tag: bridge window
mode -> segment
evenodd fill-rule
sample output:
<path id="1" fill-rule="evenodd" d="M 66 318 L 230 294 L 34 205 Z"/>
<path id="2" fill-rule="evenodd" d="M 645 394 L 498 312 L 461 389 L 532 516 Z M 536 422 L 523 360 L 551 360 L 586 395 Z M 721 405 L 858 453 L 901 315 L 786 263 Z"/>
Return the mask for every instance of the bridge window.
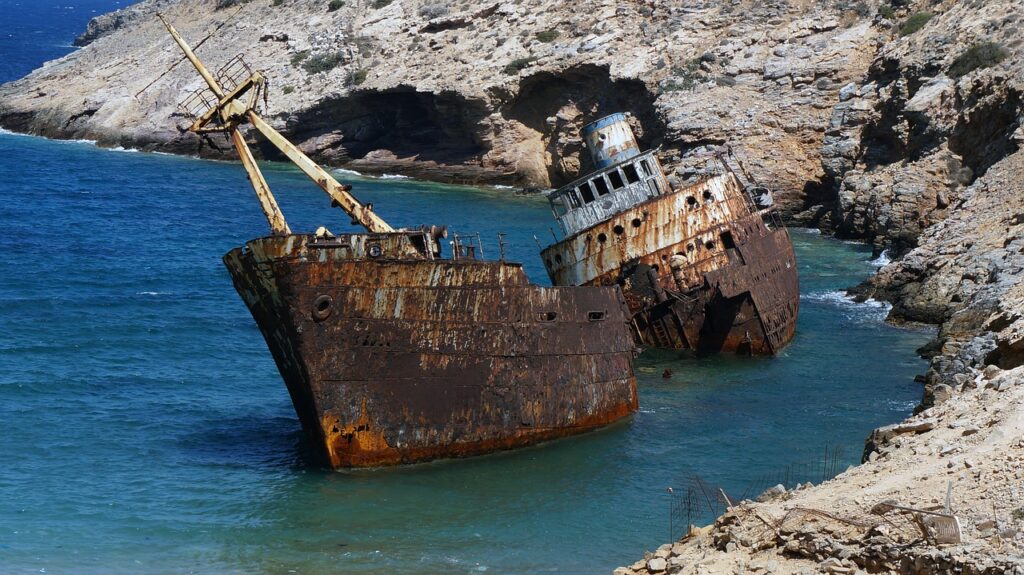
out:
<path id="1" fill-rule="evenodd" d="M 608 178 L 611 183 L 613 189 L 619 189 L 625 186 L 622 177 L 617 170 L 608 173 Z"/>
<path id="2" fill-rule="evenodd" d="M 640 161 L 640 165 L 643 172 L 646 177 L 651 177 L 652 173 L 651 169 L 646 159 Z"/>
<path id="3" fill-rule="evenodd" d="M 572 208 L 580 208 L 582 205 L 578 196 L 575 189 L 569 189 L 565 195 L 568 199 Z"/>
<path id="4" fill-rule="evenodd" d="M 566 196 L 563 196 L 552 199 L 551 203 L 554 214 L 556 218 L 560 218 L 566 214 L 568 210 L 567 205 L 568 200 Z"/>
<path id="5" fill-rule="evenodd" d="M 580 184 L 579 189 L 584 204 L 588 204 L 594 201 L 595 197 L 592 189 L 590 185 L 586 182 Z"/>
<path id="6" fill-rule="evenodd" d="M 592 180 L 597 190 L 598 195 L 602 196 L 607 195 L 610 191 L 606 182 L 603 177 L 599 177 Z"/>
<path id="7" fill-rule="evenodd" d="M 628 183 L 632 184 L 638 182 L 640 178 L 636 168 L 633 164 L 626 164 L 622 169 L 626 179 Z"/>

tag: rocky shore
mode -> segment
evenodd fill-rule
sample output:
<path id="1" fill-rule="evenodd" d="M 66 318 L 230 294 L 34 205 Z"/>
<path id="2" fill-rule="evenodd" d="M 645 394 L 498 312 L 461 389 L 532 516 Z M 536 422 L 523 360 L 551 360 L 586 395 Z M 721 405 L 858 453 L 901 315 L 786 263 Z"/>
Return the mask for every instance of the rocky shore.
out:
<path id="1" fill-rule="evenodd" d="M 931 359 L 919 410 L 906 421 L 875 431 L 867 441 L 864 464 L 826 483 L 735 505 L 714 523 L 664 547 L 616 573 L 1024 573 L 1024 214 L 1024 6 L 1018 0 L 865 1 L 733 0 L 562 3 L 542 0 L 485 3 L 394 0 L 331 2 L 324 0 L 146 0 L 123 10 L 96 18 L 77 42 L 85 47 L 0 88 L 0 127 L 57 138 L 93 139 L 101 145 L 230 158 L 230 148 L 216 138 L 201 139 L 181 129 L 188 122 L 175 105 L 201 82 L 179 57 L 154 15 L 162 10 L 195 45 L 205 60 L 217 66 L 239 52 L 272 79 L 266 117 L 318 161 L 368 172 L 402 173 L 428 179 L 548 188 L 566 182 L 588 168 L 577 130 L 597 114 L 628 111 L 642 147 L 661 146 L 663 160 L 682 182 L 702 176 L 714 151 L 729 147 L 747 170 L 772 189 L 789 221 L 869 243 L 893 261 L 851 294 L 891 302 L 890 321 L 938 324 L 936 341 L 920 351 Z M 943 508 L 951 481 L 951 511 L 961 520 L 962 544 L 938 544 L 934 528 L 879 504 L 887 501 L 919 509 Z"/>
<path id="2" fill-rule="evenodd" d="M 801 215 L 840 236 L 862 238 L 895 260 L 850 294 L 892 302 L 889 321 L 938 324 L 936 341 L 920 351 L 931 359 L 920 406 L 909 420 L 875 430 L 866 441 L 863 464 L 825 483 L 792 491 L 772 490 L 758 501 L 739 503 L 707 527 L 694 529 L 684 540 L 662 546 L 633 565 L 615 570 L 617 575 L 657 573 L 826 573 L 983 574 L 1024 573 L 1024 150 L 1024 107 L 1020 104 L 1024 75 L 1015 23 L 1024 17 L 1023 7 L 995 2 L 942 3 L 918 30 L 882 44 L 863 79 L 842 88 L 819 154 L 834 197 Z M 958 518 L 963 535 L 960 544 L 938 542 L 936 524 L 884 504 L 943 512 L 950 492 L 949 511 Z"/>

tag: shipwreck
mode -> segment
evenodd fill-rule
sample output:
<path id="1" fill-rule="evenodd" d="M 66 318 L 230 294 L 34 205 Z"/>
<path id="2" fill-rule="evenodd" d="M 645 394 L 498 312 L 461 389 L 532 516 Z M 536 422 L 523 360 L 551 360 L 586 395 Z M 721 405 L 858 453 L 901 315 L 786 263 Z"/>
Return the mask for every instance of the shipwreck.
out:
<path id="1" fill-rule="evenodd" d="M 562 236 L 540 253 L 554 286 L 621 286 L 630 309 L 632 330 L 637 343 L 645 346 L 696 350 L 698 354 L 730 353 L 775 355 L 794 336 L 799 306 L 799 281 L 791 238 L 763 194 L 754 195 L 752 186 L 744 186 L 727 161 L 721 157 L 722 172 L 687 186 L 672 186 L 661 167 L 656 149 L 641 153 L 624 114 L 614 114 L 586 125 L 581 133 L 596 170 L 552 192 L 548 197 Z"/>
<path id="2" fill-rule="evenodd" d="M 238 292 L 257 323 L 287 387 L 300 423 L 331 467 L 378 466 L 487 453 L 592 430 L 630 415 L 638 406 L 633 364 L 636 348 L 629 331 L 630 311 L 617 285 L 584 288 L 531 285 L 519 263 L 482 259 L 478 240 L 453 235 L 444 254 L 446 231 L 436 226 L 396 230 L 263 120 L 257 111 L 266 79 L 237 58 L 212 74 L 169 23 L 160 16 L 170 33 L 207 85 L 183 103 L 194 133 L 225 132 L 236 149 L 273 233 L 227 252 L 223 259 Z M 333 234 L 323 228 L 312 234 L 292 233 L 239 128 L 250 124 L 328 194 L 333 206 L 341 207 L 366 232 Z"/>

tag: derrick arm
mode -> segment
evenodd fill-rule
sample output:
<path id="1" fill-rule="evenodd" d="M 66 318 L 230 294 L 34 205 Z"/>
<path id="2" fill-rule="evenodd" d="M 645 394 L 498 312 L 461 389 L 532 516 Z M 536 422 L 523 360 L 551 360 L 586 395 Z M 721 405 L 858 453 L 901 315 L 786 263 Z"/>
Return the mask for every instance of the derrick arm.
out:
<path id="1" fill-rule="evenodd" d="M 244 106 L 233 98 L 227 99 L 221 86 L 174 28 L 161 14 L 157 14 L 174 40 L 205 81 L 210 89 L 222 103 L 209 111 L 207 121 L 217 115 L 230 134 L 231 139 L 251 182 L 262 210 L 274 235 L 290 235 L 291 231 L 280 208 L 243 137 L 237 128 L 237 122 L 232 122 L 232 117 L 245 111 Z M 198 121 L 190 130 L 197 133 L 201 128 Z"/>
<path id="2" fill-rule="evenodd" d="M 371 205 L 364 205 L 350 193 L 351 187 L 339 183 L 325 170 L 306 155 L 261 118 L 255 111 L 256 96 L 264 89 L 265 79 L 259 72 L 255 72 L 227 93 L 172 26 L 161 14 L 157 15 L 186 56 L 206 82 L 217 99 L 217 103 L 201 114 L 189 128 L 191 132 L 200 133 L 223 131 L 230 132 L 232 140 L 252 183 L 265 214 L 275 234 L 287 234 L 291 233 L 249 149 L 237 128 L 243 122 L 248 121 L 311 179 L 329 195 L 332 205 L 340 207 L 351 216 L 353 223 L 361 225 L 372 233 L 383 233 L 395 231 L 390 225 L 372 211 Z M 219 126 L 206 127 L 215 119 L 221 121 Z M 243 103 L 241 97 L 250 91 L 248 103 Z"/>

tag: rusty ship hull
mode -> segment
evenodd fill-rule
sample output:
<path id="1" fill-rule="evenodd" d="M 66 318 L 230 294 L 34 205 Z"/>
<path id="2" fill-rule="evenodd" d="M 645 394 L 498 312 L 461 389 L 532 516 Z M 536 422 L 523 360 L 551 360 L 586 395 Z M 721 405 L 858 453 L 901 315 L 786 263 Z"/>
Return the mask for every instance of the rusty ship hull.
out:
<path id="1" fill-rule="evenodd" d="M 623 115 L 614 115 L 590 124 L 583 132 L 598 170 L 548 195 L 564 237 L 540 252 L 552 284 L 567 286 L 621 286 L 630 309 L 632 329 L 637 342 L 645 346 L 696 350 L 699 354 L 730 353 L 775 355 L 794 337 L 799 307 L 799 281 L 793 247 L 788 233 L 771 209 L 759 209 L 731 169 L 687 187 L 669 185 L 654 150 L 640 154 Z"/>
<path id="2" fill-rule="evenodd" d="M 399 232 L 388 234 L 351 234 L 325 239 L 304 235 L 275 236 L 254 240 L 223 257 L 236 288 L 257 322 L 289 391 L 300 422 L 327 463 L 334 467 L 368 467 L 473 455 L 523 446 L 592 430 L 628 416 L 637 409 L 636 382 L 633 373 L 634 344 L 625 326 L 630 315 L 618 287 L 579 289 L 530 285 L 520 265 L 501 261 L 425 258 L 413 243 L 416 235 Z"/>

